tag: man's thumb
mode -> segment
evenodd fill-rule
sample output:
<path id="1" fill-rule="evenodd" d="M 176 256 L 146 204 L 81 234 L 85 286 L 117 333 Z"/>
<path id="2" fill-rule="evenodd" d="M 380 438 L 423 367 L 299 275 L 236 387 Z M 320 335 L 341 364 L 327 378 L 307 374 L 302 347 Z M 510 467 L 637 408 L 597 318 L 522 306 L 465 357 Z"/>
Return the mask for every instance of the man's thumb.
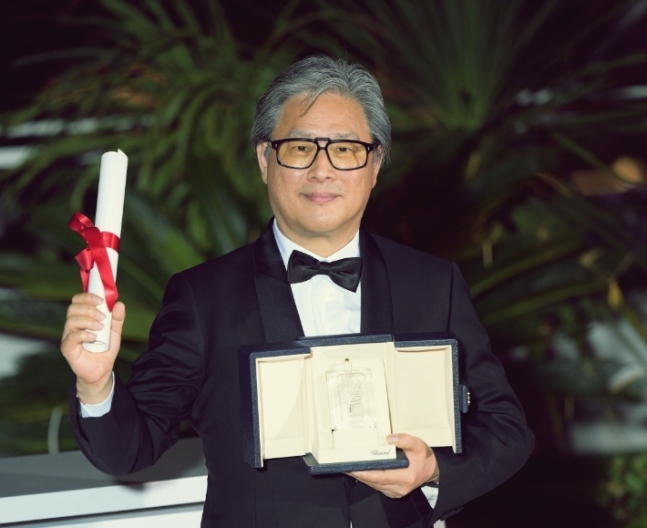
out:
<path id="1" fill-rule="evenodd" d="M 399 448 L 404 450 L 414 448 L 414 439 L 411 435 L 403 433 L 397 434 L 392 434 L 387 437 L 388 443 L 394 445 Z"/>

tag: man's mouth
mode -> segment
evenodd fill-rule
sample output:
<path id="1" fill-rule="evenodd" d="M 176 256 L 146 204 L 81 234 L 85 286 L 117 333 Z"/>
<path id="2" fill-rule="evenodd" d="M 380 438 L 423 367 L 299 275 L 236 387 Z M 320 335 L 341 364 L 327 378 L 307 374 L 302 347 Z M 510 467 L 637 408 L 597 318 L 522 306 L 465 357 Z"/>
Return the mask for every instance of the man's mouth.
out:
<path id="1" fill-rule="evenodd" d="M 336 198 L 340 196 L 339 194 L 330 192 L 316 192 L 312 193 L 304 193 L 303 195 L 310 201 L 317 204 L 324 204 L 328 203 L 332 201 Z"/>

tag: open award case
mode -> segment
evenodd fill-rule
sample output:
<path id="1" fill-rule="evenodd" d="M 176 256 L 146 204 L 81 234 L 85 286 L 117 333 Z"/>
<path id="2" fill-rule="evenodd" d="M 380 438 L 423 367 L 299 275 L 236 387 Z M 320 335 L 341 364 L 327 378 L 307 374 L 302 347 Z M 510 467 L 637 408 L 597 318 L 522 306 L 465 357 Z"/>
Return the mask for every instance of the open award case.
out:
<path id="1" fill-rule="evenodd" d="M 407 467 L 408 461 L 402 452 L 386 442 L 390 433 L 406 433 L 422 438 L 430 447 L 451 446 L 456 453 L 462 452 L 460 416 L 467 411 L 467 389 L 459 384 L 457 340 L 450 332 L 398 335 L 349 335 L 301 339 L 297 341 L 240 347 L 239 366 L 245 461 L 255 468 L 263 467 L 264 460 L 302 455 L 312 474 Z"/>

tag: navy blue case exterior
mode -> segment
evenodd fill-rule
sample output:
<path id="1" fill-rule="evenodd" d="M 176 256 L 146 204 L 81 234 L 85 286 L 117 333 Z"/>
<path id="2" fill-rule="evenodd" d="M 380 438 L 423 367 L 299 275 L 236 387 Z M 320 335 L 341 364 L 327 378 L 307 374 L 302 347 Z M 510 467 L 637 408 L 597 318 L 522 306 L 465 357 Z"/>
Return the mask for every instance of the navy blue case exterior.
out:
<path id="1" fill-rule="evenodd" d="M 451 346 L 452 354 L 456 452 L 462 453 L 461 430 L 461 410 L 466 413 L 466 390 L 459 382 L 457 341 L 453 333 L 380 334 L 372 335 L 355 334 L 311 337 L 303 337 L 296 341 L 257 345 L 244 346 L 239 349 L 238 355 L 240 384 L 241 422 L 243 430 L 243 450 L 244 460 L 254 468 L 260 468 L 264 465 L 261 457 L 256 362 L 258 358 L 308 354 L 311 347 L 346 345 L 369 343 L 393 342 L 397 348 L 424 346 Z M 402 451 L 398 450 L 396 460 L 364 461 L 334 464 L 319 464 L 311 454 L 307 454 L 302 457 L 313 475 L 377 469 L 387 469 L 407 467 L 408 461 Z"/>
<path id="2" fill-rule="evenodd" d="M 311 453 L 303 456 L 303 460 L 308 465 L 311 475 L 321 475 L 339 473 L 346 473 L 356 471 L 383 469 L 389 469 L 404 468 L 408 467 L 409 462 L 402 450 L 396 449 L 396 458 L 391 460 L 365 461 L 360 461 L 345 463 L 337 463 L 319 464 Z"/>

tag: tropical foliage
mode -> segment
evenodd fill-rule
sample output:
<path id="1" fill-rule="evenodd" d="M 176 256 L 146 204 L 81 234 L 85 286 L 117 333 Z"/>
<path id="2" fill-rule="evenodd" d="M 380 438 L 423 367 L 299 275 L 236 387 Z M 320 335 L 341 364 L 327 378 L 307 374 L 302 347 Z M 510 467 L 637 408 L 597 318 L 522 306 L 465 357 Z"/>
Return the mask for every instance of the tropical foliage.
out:
<path id="1" fill-rule="evenodd" d="M 647 399 L 647 374 L 644 352 L 627 347 L 644 370 L 622 386 L 612 381 L 626 357 L 599 359 L 586 336 L 591 321 L 628 321 L 644 341 L 647 336 L 643 318 L 623 293 L 645 281 L 647 266 L 647 232 L 639 221 L 628 221 L 632 215 L 644 219 L 645 192 L 644 148 L 647 99 L 631 88 L 646 79 L 634 73 L 647 62 L 646 50 L 624 50 L 617 44 L 624 31 L 641 21 L 640 2 L 533 2 L 405 0 L 358 2 L 353 12 L 341 1 L 320 2 L 322 12 L 336 32 L 332 39 L 311 31 L 307 37 L 311 43 L 341 53 L 343 44 L 378 73 L 394 115 L 396 152 L 382 191 L 368 211 L 368 221 L 375 230 L 425 250 L 459 261 L 471 287 L 476 306 L 500 351 L 515 347 L 534 359 L 538 377 L 552 383 L 546 393 L 552 434 L 565 447 L 564 424 L 573 413 L 563 413 L 564 397 Z M 555 361 L 556 335 L 575 342 L 576 355 Z"/>
<path id="2" fill-rule="evenodd" d="M 120 148 L 128 154 L 131 166 L 118 283 L 129 310 L 124 363 L 139 354 L 169 274 L 253 240 L 270 214 L 247 139 L 255 102 L 274 75 L 297 56 L 322 50 L 365 63 L 381 81 L 394 125 L 394 152 L 367 213 L 365 222 L 374 232 L 458 261 L 472 289 L 476 307 L 504 360 L 509 349 L 525 359 L 522 370 L 533 379 L 532 399 L 526 402 L 541 447 L 566 449 L 568 424 L 578 412 L 580 402 L 647 401 L 647 332 L 636 293 L 647 285 L 647 245 L 645 175 L 647 51 L 625 43 L 644 21 L 644 0 L 505 1 L 501 0 L 305 0 L 286 3 L 264 45 L 251 47 L 235 39 L 216 0 L 187 3 L 180 0 L 102 0 L 104 15 L 72 22 L 91 25 L 104 34 L 104 45 L 72 50 L 78 61 L 49 84 L 29 107 L 2 117 L 6 126 L 45 120 L 59 124 L 59 133 L 38 145 L 37 156 L 13 172 L 2 174 L 3 202 L 12 214 L 7 249 L 0 252 L 0 285 L 12 288 L 12 295 L 0 300 L 0 330 L 57 339 L 65 299 L 78 288 L 72 257 L 82 243 L 64 224 L 74 209 L 92 213 L 99 152 Z M 50 420 L 56 397 L 11 404 L 24 421 Z M 592 323 L 601 323 L 616 336 L 623 356 L 602 349 L 590 340 Z M 9 423 L 8 413 L 0 410 L 0 425 Z M 31 367 L 26 364 L 18 377 L 25 380 Z"/>
<path id="3" fill-rule="evenodd" d="M 274 76 L 293 60 L 289 51 L 277 50 L 269 55 L 267 46 L 254 51 L 235 41 L 218 1 L 205 1 L 194 11 L 182 0 L 167 2 L 152 0 L 139 4 L 121 0 L 104 0 L 102 16 L 70 19 L 65 23 L 90 26 L 103 37 L 100 45 L 28 58 L 29 62 L 77 57 L 70 67 L 49 83 L 30 106 L 2 117 L 4 127 L 16 134 L 29 127 L 49 130 L 50 135 L 38 137 L 32 157 L 15 170 L 2 174 L 2 204 L 10 219 L 0 260 L 0 284 L 11 289 L 0 302 L 0 330 L 58 341 L 68 299 L 81 288 L 73 257 L 83 246 L 82 240 L 65 226 L 73 212 L 79 210 L 93 218 L 100 154 L 121 148 L 130 158 L 119 267 L 120 298 L 129 306 L 120 361 L 129 363 L 141 352 L 168 279 L 174 273 L 235 248 L 256 237 L 271 214 L 248 136 L 256 102 Z M 21 399 L 14 391 L 39 394 L 26 363 L 19 373 L 20 382 L 0 380 L 0 394 L 9 399 L 0 412 L 0 423 L 15 424 L 15 415 L 22 416 L 23 441 L 0 440 L 1 450 L 38 452 L 46 449 L 46 428 L 52 406 L 64 404 L 68 373 L 55 381 L 60 387 L 57 398 Z"/>
<path id="4" fill-rule="evenodd" d="M 601 502 L 614 512 L 614 516 L 621 525 L 627 528 L 647 528 L 647 505 L 644 499 L 647 489 L 647 481 L 644 477 L 647 473 L 647 453 L 638 454 L 634 453 L 629 455 L 616 455 L 609 461 L 609 476 L 601 488 Z"/>

